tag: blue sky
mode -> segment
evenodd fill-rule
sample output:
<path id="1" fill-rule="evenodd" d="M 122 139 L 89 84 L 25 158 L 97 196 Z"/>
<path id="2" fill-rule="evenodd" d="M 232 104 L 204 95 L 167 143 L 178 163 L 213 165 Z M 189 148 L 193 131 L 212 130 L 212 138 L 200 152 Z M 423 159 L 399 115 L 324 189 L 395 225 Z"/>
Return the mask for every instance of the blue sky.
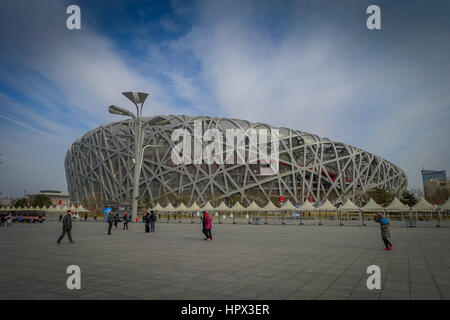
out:
<path id="1" fill-rule="evenodd" d="M 449 170 L 450 70 L 450 3 L 446 1 L 267 1 L 69 1 L 45 0 L 35 1 L 5 0 L 0 3 L 0 151 L 0 189 L 6 196 L 21 197 L 25 189 L 36 192 L 42 189 L 67 190 L 63 161 L 68 148 L 74 140 L 92 128 L 119 119 L 106 111 L 109 104 L 130 106 L 120 92 L 128 90 L 150 92 L 144 111 L 145 115 L 174 114 L 228 116 L 293 128 L 353 145 L 381 156 L 402 167 L 408 175 L 410 188 L 421 187 L 421 168 Z M 70 31 L 66 27 L 66 9 L 72 3 L 81 7 L 82 29 Z M 381 30 L 367 30 L 365 9 L 373 3 L 381 7 Z"/>

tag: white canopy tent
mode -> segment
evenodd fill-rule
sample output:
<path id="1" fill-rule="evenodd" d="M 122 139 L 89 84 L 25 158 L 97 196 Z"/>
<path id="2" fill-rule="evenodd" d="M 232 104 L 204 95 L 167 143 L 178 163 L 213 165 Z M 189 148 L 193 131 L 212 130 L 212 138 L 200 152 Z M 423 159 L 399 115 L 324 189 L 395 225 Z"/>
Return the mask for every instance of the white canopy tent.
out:
<path id="1" fill-rule="evenodd" d="M 387 213 L 388 219 L 389 217 L 389 212 L 400 212 L 401 214 L 401 219 L 403 222 L 403 214 L 404 212 L 408 212 L 410 211 L 410 207 L 404 204 L 396 197 L 395 197 L 391 203 L 389 205 L 385 207 L 385 212 Z"/>
<path id="2" fill-rule="evenodd" d="M 318 211 L 336 211 L 337 208 L 332 204 L 331 203 L 327 198 L 324 203 L 315 209 Z"/>
<path id="3" fill-rule="evenodd" d="M 411 208 L 411 212 L 415 212 L 415 216 L 417 221 L 418 212 L 419 212 L 426 213 L 424 212 L 430 213 L 430 217 L 432 220 L 432 212 L 435 211 L 435 207 L 431 204 L 423 197 L 412 207 Z"/>
<path id="4" fill-rule="evenodd" d="M 364 212 L 382 212 L 384 211 L 383 207 L 382 207 L 378 204 L 371 198 L 370 199 L 361 209 Z"/>
<path id="5" fill-rule="evenodd" d="M 302 213 L 309 212 L 309 213 L 317 211 L 316 210 L 316 208 L 312 205 L 310 201 L 306 200 L 300 207 L 295 209 L 299 211 Z M 303 225 L 302 219 L 302 215 L 300 213 L 300 225 Z"/>
<path id="6" fill-rule="evenodd" d="M 320 212 L 336 212 L 337 209 L 327 198 L 324 203 L 318 207 L 316 209 L 317 212 L 319 212 L 319 225 L 322 225 L 321 219 L 321 215 Z"/>
<path id="7" fill-rule="evenodd" d="M 181 204 L 176 207 L 176 211 L 179 212 L 185 212 L 189 211 L 188 207 L 182 202 Z"/>
<path id="8" fill-rule="evenodd" d="M 255 202 L 256 201 L 252 201 L 252 202 L 249 206 L 244 209 L 246 211 L 261 211 L 261 207 L 258 206 Z"/>
<path id="9" fill-rule="evenodd" d="M 245 211 L 245 209 L 238 200 L 228 211 L 231 212 L 230 215 L 231 218 L 233 218 L 233 224 L 235 224 L 234 217 L 235 219 L 235 214 L 234 216 L 233 212 L 240 212 Z M 225 219 L 226 217 L 224 216 L 223 218 Z"/>
<path id="10" fill-rule="evenodd" d="M 245 210 L 244 209 L 244 208 L 240 203 L 238 200 L 230 209 L 229 211 L 233 212 L 237 212 Z"/>
<path id="11" fill-rule="evenodd" d="M 250 223 L 250 216 L 248 212 L 259 212 L 261 211 L 261 207 L 254 201 L 252 201 L 249 206 L 243 210 L 247 212 L 246 216 L 246 220 L 247 218 L 249 225 Z"/>
<path id="12" fill-rule="evenodd" d="M 277 212 L 281 212 L 282 220 L 282 224 L 284 224 L 284 212 L 293 211 L 295 211 L 299 209 L 295 207 L 290 200 L 287 200 L 283 206 L 277 208 Z"/>
<path id="13" fill-rule="evenodd" d="M 274 205 L 272 201 L 269 200 L 266 205 L 262 206 L 260 211 L 264 212 L 265 213 L 264 216 L 265 220 L 264 224 L 267 224 L 267 213 L 270 212 L 276 212 L 278 209 L 278 207 Z"/>
<path id="14" fill-rule="evenodd" d="M 204 205 L 206 206 L 201 207 L 201 211 L 214 211 L 215 209 L 211 204 L 209 201 Z"/>
<path id="15" fill-rule="evenodd" d="M 185 214 L 182 214 L 188 212 L 188 208 L 182 201 L 176 208 L 175 206 L 174 212 L 174 218 L 176 218 L 177 216 L 175 213 L 179 213 L 178 214 L 178 222 L 181 223 L 184 215 Z M 192 218 L 191 221 L 192 223 Z"/>
<path id="16" fill-rule="evenodd" d="M 440 227 L 441 219 L 441 211 L 443 211 L 444 215 L 446 218 L 445 220 L 447 220 L 447 217 L 448 213 L 450 210 L 450 198 L 448 198 L 446 202 L 439 206 L 438 205 L 438 209 L 436 210 L 438 213 L 438 223 L 437 227 Z"/>
<path id="17" fill-rule="evenodd" d="M 90 211 L 86 209 L 81 205 L 79 206 L 75 209 L 75 212 L 80 213 L 89 213 Z"/>
<path id="18" fill-rule="evenodd" d="M 346 212 L 347 216 L 347 221 L 350 221 L 350 212 L 359 212 L 360 210 L 360 208 L 353 203 L 350 199 L 347 199 L 342 206 L 338 208 L 339 212 L 339 215 L 340 225 L 343 225 L 341 217 L 341 212 Z"/>
<path id="19" fill-rule="evenodd" d="M 277 208 L 277 211 L 295 211 L 299 209 L 295 207 L 290 200 L 286 200 L 288 201 L 282 206 Z"/>
<path id="20" fill-rule="evenodd" d="M 380 213 L 384 212 L 384 208 L 378 204 L 371 198 L 370 198 L 368 202 L 361 208 L 360 217 L 360 219 L 361 225 L 365 226 L 364 219 L 364 214 L 362 213 Z"/>
<path id="21" fill-rule="evenodd" d="M 353 212 L 359 212 L 360 208 L 355 205 L 350 199 L 347 199 L 344 204 L 340 207 L 339 208 L 340 211 Z"/>
<path id="22" fill-rule="evenodd" d="M 304 212 L 312 212 L 316 211 L 316 207 L 315 207 L 310 203 L 312 202 L 307 201 L 306 200 L 300 208 L 298 208 L 299 211 Z"/>
<path id="23" fill-rule="evenodd" d="M 154 207 L 149 210 L 158 211 L 162 211 L 165 209 L 160 205 L 159 201 L 155 206 L 156 207 Z"/>
<path id="24" fill-rule="evenodd" d="M 450 211 L 450 198 L 448 198 L 446 202 L 439 206 L 440 209 L 443 210 Z"/>
<path id="25" fill-rule="evenodd" d="M 278 209 L 278 207 L 274 205 L 272 201 L 269 200 L 267 204 L 263 207 L 262 206 L 261 211 L 271 211 L 269 212 L 277 211 Z"/>
<path id="26" fill-rule="evenodd" d="M 406 205 L 401 202 L 396 196 L 391 203 L 387 206 L 385 207 L 385 211 L 390 212 L 406 212 L 410 210 L 410 208 Z"/>
<path id="27" fill-rule="evenodd" d="M 215 209 L 215 211 L 229 211 L 230 209 L 225 203 L 223 200 Z"/>
<path id="28" fill-rule="evenodd" d="M 230 208 L 226 205 L 224 201 L 222 201 L 215 209 L 216 213 L 216 217 L 218 213 L 219 221 L 219 223 L 223 223 L 221 221 L 221 217 L 219 212 L 229 212 L 230 210 Z M 226 219 L 225 213 L 222 218 L 222 219 Z"/>
<path id="29" fill-rule="evenodd" d="M 201 211 L 201 210 L 200 206 L 196 205 L 198 204 L 194 202 L 188 209 L 189 212 L 194 212 Z"/>
<path id="30" fill-rule="evenodd" d="M 429 211 L 433 211 L 436 209 L 423 197 L 410 209 L 413 211 L 420 212 Z"/>
<path id="31" fill-rule="evenodd" d="M 176 210 L 174 206 L 169 202 L 169 203 L 166 207 L 165 206 L 163 211 L 168 212 L 175 212 Z"/>

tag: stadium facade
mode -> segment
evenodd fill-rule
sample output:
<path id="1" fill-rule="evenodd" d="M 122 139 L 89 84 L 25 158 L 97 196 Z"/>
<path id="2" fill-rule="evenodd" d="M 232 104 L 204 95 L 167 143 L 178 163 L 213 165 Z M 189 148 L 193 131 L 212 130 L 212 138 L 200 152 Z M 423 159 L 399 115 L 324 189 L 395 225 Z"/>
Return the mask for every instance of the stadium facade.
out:
<path id="1" fill-rule="evenodd" d="M 139 199 L 153 205 L 157 202 L 178 204 L 182 201 L 187 205 L 196 202 L 201 205 L 209 201 L 216 203 L 223 200 L 229 205 L 238 199 L 244 206 L 254 201 L 261 205 L 266 204 L 268 200 L 282 196 L 294 202 L 302 202 L 306 200 L 318 202 L 328 199 L 334 202 L 349 199 L 358 203 L 365 193 L 373 188 L 378 187 L 399 195 L 407 188 L 407 177 L 399 167 L 386 160 L 358 148 L 301 131 L 285 128 L 275 128 L 266 124 L 226 118 L 194 117 L 180 115 L 162 116 L 169 124 L 161 126 L 145 126 L 144 144 L 163 145 L 159 148 L 149 149 L 145 152 L 139 184 Z M 134 160 L 134 152 L 133 123 L 130 119 L 105 125 L 92 130 L 76 140 L 68 150 L 65 160 L 65 166 L 68 189 L 71 200 L 81 203 L 86 206 L 101 205 L 109 202 L 130 203 L 132 196 Z M 239 129 L 247 132 L 251 129 L 279 130 L 279 161 L 276 175 L 261 175 L 261 165 L 257 163 L 205 163 L 175 164 L 171 153 L 178 142 L 171 139 L 172 133 L 178 129 L 184 129 L 194 135 L 194 123 L 201 123 L 202 133 L 209 129 L 217 129 L 225 135 L 226 129 Z M 148 121 L 154 118 L 143 118 L 143 127 Z M 246 143 L 245 147 L 247 156 L 250 149 Z"/>

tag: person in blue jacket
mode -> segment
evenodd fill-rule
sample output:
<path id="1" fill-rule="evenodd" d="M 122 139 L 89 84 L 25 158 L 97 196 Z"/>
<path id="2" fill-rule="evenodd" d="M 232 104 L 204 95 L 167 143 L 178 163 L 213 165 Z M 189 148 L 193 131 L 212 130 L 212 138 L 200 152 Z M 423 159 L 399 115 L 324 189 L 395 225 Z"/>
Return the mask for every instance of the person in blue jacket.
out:
<path id="1" fill-rule="evenodd" d="M 382 239 L 386 247 L 384 250 L 389 251 L 393 250 L 393 246 L 388 239 L 390 237 L 390 233 L 389 226 L 390 224 L 387 218 L 382 216 L 381 214 L 377 214 L 375 218 L 376 222 L 380 223 L 381 233 Z"/>

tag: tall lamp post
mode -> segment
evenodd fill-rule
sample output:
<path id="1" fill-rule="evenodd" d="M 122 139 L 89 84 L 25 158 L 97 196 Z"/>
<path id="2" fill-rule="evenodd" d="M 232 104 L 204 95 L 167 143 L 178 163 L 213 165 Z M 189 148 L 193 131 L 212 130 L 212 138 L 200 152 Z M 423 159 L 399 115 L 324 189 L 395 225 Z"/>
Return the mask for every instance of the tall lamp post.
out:
<path id="1" fill-rule="evenodd" d="M 147 145 L 143 148 L 143 143 L 145 134 L 142 133 L 142 126 L 141 122 L 143 105 L 148 95 L 147 93 L 137 92 L 138 93 L 130 92 L 123 92 L 122 94 L 132 102 L 136 108 L 136 115 L 129 111 L 120 107 L 113 105 L 109 106 L 108 111 L 113 114 L 131 117 L 133 119 L 134 133 L 134 142 L 135 146 L 134 157 L 135 160 L 134 167 L 132 205 L 132 219 L 134 222 L 137 216 L 138 201 L 139 187 L 140 173 L 142 166 L 144 150 L 148 147 L 161 147 L 161 145 Z M 147 125 L 163 125 L 168 123 L 163 117 L 157 117 L 148 122 Z"/>

